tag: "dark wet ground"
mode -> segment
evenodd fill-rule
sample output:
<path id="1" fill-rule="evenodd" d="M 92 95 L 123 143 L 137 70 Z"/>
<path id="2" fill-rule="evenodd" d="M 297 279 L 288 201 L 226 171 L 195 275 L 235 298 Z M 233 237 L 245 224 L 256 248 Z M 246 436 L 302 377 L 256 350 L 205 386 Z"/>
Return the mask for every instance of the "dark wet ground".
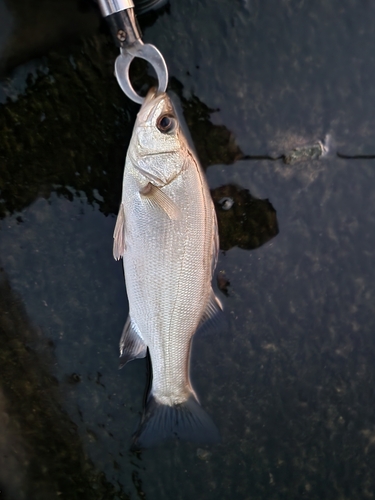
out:
<path id="1" fill-rule="evenodd" d="M 112 235 L 119 199 L 124 156 L 137 109 L 120 91 L 112 74 L 116 51 L 93 5 L 82 2 L 35 2 L 35 11 L 20 0 L 11 4 L 0 2 L 0 53 L 3 78 L 0 88 L 0 491 L 0 499 L 194 499 L 370 499 L 375 497 L 375 158 L 375 7 L 371 2 L 337 1 L 328 2 L 220 0 L 216 2 L 171 0 L 169 10 L 154 20 L 144 21 L 144 38 L 162 50 L 170 70 L 172 90 L 180 96 L 188 125 L 207 174 L 219 218 L 222 251 L 217 269 L 219 292 L 229 321 L 225 331 L 196 337 L 191 373 L 202 403 L 220 428 L 223 443 L 212 448 L 178 444 L 136 454 L 129 452 L 129 441 L 142 407 L 147 378 L 147 362 L 139 360 L 118 371 L 118 340 L 128 311 L 121 264 L 112 260 Z M 327 156 L 288 165 L 282 159 L 294 148 L 316 144 L 319 140 L 330 146 Z M 142 66 L 134 69 L 134 80 L 141 83 L 149 79 Z M 233 207 L 224 211 L 221 199 L 233 198 Z M 359 157 L 348 160 L 336 154 Z"/>

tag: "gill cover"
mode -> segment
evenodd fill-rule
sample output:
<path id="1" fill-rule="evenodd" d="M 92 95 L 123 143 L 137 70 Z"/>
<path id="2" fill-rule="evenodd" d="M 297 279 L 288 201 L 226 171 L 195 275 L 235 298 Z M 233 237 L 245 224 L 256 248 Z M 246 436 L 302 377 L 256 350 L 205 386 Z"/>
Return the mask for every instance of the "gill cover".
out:
<path id="1" fill-rule="evenodd" d="M 134 167 L 154 185 L 160 187 L 170 183 L 182 171 L 186 154 L 187 144 L 181 131 L 178 119 L 172 102 L 165 92 L 156 96 L 155 89 L 151 89 L 148 94 L 138 114 L 133 134 L 134 146 L 131 150 L 131 157 Z"/>

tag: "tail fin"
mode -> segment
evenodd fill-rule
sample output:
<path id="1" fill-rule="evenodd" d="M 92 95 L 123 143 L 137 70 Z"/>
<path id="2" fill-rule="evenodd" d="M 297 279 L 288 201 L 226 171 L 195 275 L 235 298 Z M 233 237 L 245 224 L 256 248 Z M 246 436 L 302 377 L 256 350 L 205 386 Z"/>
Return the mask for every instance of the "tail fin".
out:
<path id="1" fill-rule="evenodd" d="M 175 438 L 186 441 L 204 444 L 210 444 L 218 442 L 220 438 L 218 430 L 210 417 L 203 409 L 193 395 L 185 402 L 174 406 L 164 405 L 157 402 L 150 393 L 140 425 L 133 437 L 132 449 L 148 448 L 156 445 L 165 440 L 169 440 Z"/>

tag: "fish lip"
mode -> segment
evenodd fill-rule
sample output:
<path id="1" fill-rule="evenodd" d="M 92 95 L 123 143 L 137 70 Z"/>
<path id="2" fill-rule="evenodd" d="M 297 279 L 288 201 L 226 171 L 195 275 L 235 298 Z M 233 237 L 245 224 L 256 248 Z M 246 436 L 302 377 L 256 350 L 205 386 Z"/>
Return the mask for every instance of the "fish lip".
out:
<path id="1" fill-rule="evenodd" d="M 170 105 L 172 113 L 174 109 L 172 102 L 166 92 L 158 92 L 156 88 L 152 87 L 148 92 L 146 96 L 143 104 L 138 113 L 137 120 L 140 125 L 148 121 L 150 115 L 157 105 L 157 101 L 161 100 L 166 99 Z"/>
<path id="2" fill-rule="evenodd" d="M 155 87 L 151 87 L 147 93 L 144 100 L 143 106 L 153 99 L 153 98 L 157 96 L 157 88 Z"/>
<path id="3" fill-rule="evenodd" d="M 138 114 L 138 117 L 142 116 L 142 121 L 147 121 L 148 118 L 155 105 L 155 100 L 159 97 L 163 97 L 167 94 L 163 93 L 157 93 L 157 89 L 153 86 L 148 92 L 144 100 L 144 102 Z"/>

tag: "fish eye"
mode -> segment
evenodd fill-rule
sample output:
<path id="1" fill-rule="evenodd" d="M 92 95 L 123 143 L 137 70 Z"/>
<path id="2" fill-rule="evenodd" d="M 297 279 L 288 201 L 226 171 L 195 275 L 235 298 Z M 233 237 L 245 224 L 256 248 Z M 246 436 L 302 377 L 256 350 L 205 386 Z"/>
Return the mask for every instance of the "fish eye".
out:
<path id="1" fill-rule="evenodd" d="M 158 119 L 157 126 L 158 130 L 163 133 L 167 133 L 172 131 L 174 130 L 176 125 L 176 121 L 174 117 L 169 115 L 163 115 Z"/>

